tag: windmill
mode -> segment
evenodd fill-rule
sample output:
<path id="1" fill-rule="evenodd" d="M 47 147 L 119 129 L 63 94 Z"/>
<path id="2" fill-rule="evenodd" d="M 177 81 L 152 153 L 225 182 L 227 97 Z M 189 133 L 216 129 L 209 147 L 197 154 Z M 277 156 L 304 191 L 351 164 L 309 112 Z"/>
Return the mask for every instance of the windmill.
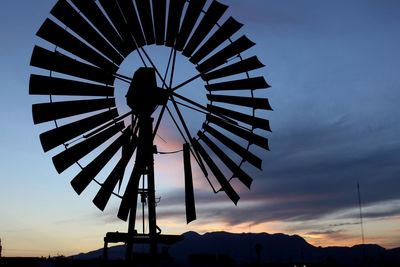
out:
<path id="1" fill-rule="evenodd" d="M 167 115 L 182 139 L 181 148 L 183 156 L 186 215 L 187 224 L 196 219 L 192 165 L 192 161 L 196 164 L 215 194 L 224 192 L 235 205 L 239 200 L 239 195 L 231 182 L 237 178 L 245 187 L 251 188 L 252 178 L 245 170 L 249 167 L 262 169 L 262 161 L 255 151 L 270 149 L 265 134 L 271 130 L 266 115 L 272 109 L 265 95 L 265 89 L 269 87 L 263 76 L 253 76 L 264 66 L 255 55 L 248 55 L 255 44 L 239 31 L 243 25 L 233 18 L 226 15 L 227 6 L 217 1 L 191 0 L 58 0 L 36 35 L 51 49 L 39 44 L 34 47 L 30 63 L 37 71 L 31 74 L 29 88 L 30 95 L 49 96 L 47 101 L 33 105 L 32 109 L 34 124 L 55 125 L 39 136 L 44 151 L 58 151 L 52 158 L 56 170 L 61 173 L 73 166 L 78 166 L 80 170 L 72 179 L 71 185 L 79 195 L 92 183 L 98 184 L 98 192 L 92 202 L 103 211 L 112 196 L 121 199 L 117 214 L 118 218 L 128 222 L 128 251 L 131 251 L 132 243 L 139 238 L 148 238 L 151 253 L 157 254 L 157 244 L 168 237 L 161 235 L 156 219 L 155 173 L 154 166 L 155 142 Z M 197 71 L 193 76 L 176 84 L 177 53 L 187 59 Z M 141 235 L 136 232 L 138 198 L 147 203 L 148 232 Z M 130 109 L 123 114 L 116 99 L 115 81 L 123 81 L 129 85 L 125 103 Z M 164 47 L 170 50 L 167 66 L 161 71 L 149 50 L 152 47 Z M 132 76 L 120 73 L 121 64 L 133 53 L 139 56 L 142 66 L 131 70 Z M 202 81 L 206 104 L 193 100 L 187 88 L 195 81 Z M 190 126 L 190 120 L 182 110 L 202 115 L 205 120 L 196 134 Z M 105 168 L 109 172 L 99 179 Z"/>

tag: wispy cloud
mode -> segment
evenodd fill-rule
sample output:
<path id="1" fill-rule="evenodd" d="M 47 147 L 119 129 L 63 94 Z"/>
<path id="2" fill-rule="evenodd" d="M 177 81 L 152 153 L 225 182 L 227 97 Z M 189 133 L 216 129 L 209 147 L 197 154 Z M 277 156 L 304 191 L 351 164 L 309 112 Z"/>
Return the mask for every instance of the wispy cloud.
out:
<path id="1" fill-rule="evenodd" d="M 327 230 L 323 231 L 314 231 L 306 233 L 306 235 L 336 235 L 341 232 L 343 231 L 341 230 Z"/>

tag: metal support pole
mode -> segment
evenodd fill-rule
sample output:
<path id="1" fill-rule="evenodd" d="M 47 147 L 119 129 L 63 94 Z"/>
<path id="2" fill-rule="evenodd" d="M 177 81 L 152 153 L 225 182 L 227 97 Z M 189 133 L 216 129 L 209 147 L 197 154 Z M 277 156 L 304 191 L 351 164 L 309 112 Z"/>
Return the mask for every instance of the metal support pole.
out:
<path id="1" fill-rule="evenodd" d="M 141 129 L 146 140 L 144 141 L 146 150 L 147 176 L 148 198 L 148 221 L 149 227 L 150 249 L 150 255 L 153 262 L 152 263 L 153 266 L 158 266 L 157 236 L 156 214 L 155 191 L 154 163 L 154 155 L 152 126 L 153 122 L 153 118 L 149 117 L 142 118 L 144 121 Z"/>
<path id="2" fill-rule="evenodd" d="M 103 260 L 107 261 L 108 259 L 108 242 L 106 240 L 106 236 L 104 239 L 104 243 L 103 256 Z"/>
<path id="3" fill-rule="evenodd" d="M 130 212 L 129 218 L 128 229 L 128 235 L 129 237 L 126 244 L 126 253 L 125 257 L 126 261 L 132 261 L 133 247 L 133 237 L 136 232 L 135 227 L 136 213 L 134 213 Z M 134 197 L 136 197 L 135 195 Z"/>

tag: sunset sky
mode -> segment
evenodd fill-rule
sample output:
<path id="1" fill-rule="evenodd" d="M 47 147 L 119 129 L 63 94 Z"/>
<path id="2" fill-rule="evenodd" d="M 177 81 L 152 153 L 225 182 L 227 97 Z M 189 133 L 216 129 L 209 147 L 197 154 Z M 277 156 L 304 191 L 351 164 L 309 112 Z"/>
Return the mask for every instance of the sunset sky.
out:
<path id="1" fill-rule="evenodd" d="M 356 182 L 360 183 L 366 243 L 376 243 L 387 248 L 400 247 L 400 96 L 400 2 L 396 0 L 339 0 L 331 1 L 309 0 L 256 0 L 236 1 L 220 0 L 230 6 L 227 13 L 246 25 L 240 31 L 257 44 L 252 50 L 266 66 L 261 72 L 272 87 L 264 92 L 275 111 L 267 113 L 273 132 L 268 135 L 271 152 L 259 152 L 263 159 L 263 171 L 252 170 L 254 180 L 251 192 L 236 184 L 242 200 L 235 207 L 224 194 L 214 195 L 204 179 L 195 171 L 195 190 L 198 212 L 196 221 L 186 226 L 183 203 L 183 168 L 181 155 L 156 156 L 157 195 L 162 197 L 158 209 L 158 224 L 165 233 L 178 234 L 193 230 L 202 233 L 213 231 L 283 233 L 300 235 L 315 246 L 352 245 L 361 243 L 361 235 Z M 116 217 L 119 201 L 113 200 L 104 212 L 99 211 L 91 202 L 98 189 L 95 185 L 79 197 L 69 184 L 76 168 L 59 175 L 52 164 L 51 154 L 43 153 L 38 135 L 47 127 L 32 125 L 31 105 L 41 99 L 28 95 L 29 74 L 36 72 L 29 64 L 34 45 L 43 42 L 34 36 L 56 2 L 52 0 L 1 0 L 0 5 L 0 94 L 2 102 L 0 106 L 1 135 L 0 144 L 0 233 L 4 256 L 26 256 L 71 255 L 100 248 L 106 231 L 127 231 L 127 224 Z M 166 144 L 160 144 L 160 149 L 173 149 L 176 140 L 172 139 Z M 169 128 L 164 126 L 160 132 L 163 137 L 168 136 Z"/>

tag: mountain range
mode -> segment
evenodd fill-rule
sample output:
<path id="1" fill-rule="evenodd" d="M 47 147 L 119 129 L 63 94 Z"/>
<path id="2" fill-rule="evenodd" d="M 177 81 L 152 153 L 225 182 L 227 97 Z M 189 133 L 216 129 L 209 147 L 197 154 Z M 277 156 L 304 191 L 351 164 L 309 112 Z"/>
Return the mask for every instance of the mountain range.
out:
<path id="1" fill-rule="evenodd" d="M 376 266 L 400 266 L 400 248 L 390 249 L 386 249 L 378 245 L 371 244 L 365 245 L 356 245 L 352 247 L 316 247 L 310 244 L 300 236 L 296 235 L 257 233 L 243 233 L 239 234 L 224 232 L 212 232 L 201 235 L 195 232 L 188 232 L 184 234 L 184 240 L 166 247 L 160 245 L 160 251 L 167 252 L 174 261 L 181 264 L 186 264 L 189 262 L 200 258 L 205 259 L 212 259 L 216 255 L 227 258 L 239 265 L 257 262 L 258 259 L 262 264 L 271 263 L 328 263 L 337 264 L 341 266 Z M 125 245 L 119 245 L 109 248 L 109 259 L 114 260 L 123 259 L 125 254 Z M 80 260 L 101 258 L 103 254 L 103 249 L 99 249 L 94 251 L 79 254 L 71 257 Z M 147 253 L 147 246 L 143 245 L 136 245 L 133 252 L 143 254 Z"/>

